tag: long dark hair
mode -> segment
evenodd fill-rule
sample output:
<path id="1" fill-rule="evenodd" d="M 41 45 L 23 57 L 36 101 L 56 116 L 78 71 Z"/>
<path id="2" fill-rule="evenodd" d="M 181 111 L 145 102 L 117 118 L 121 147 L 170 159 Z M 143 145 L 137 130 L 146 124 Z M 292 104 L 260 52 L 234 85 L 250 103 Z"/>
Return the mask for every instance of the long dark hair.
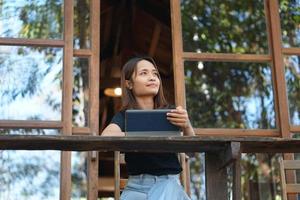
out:
<path id="1" fill-rule="evenodd" d="M 157 71 L 158 72 L 158 68 L 155 62 L 152 57 L 146 56 L 140 56 L 132 58 L 123 66 L 121 76 L 122 99 L 122 106 L 121 110 L 134 109 L 140 109 L 133 93 L 126 85 L 126 80 L 128 81 L 132 81 L 132 75 L 137 73 L 137 65 L 139 61 L 146 60 L 153 64 Z M 157 95 L 153 98 L 154 102 L 154 109 L 160 108 L 164 108 L 168 106 L 168 104 L 166 100 L 164 95 L 162 83 L 160 75 L 158 74 L 158 77 L 160 81 L 160 84 L 159 89 Z"/>

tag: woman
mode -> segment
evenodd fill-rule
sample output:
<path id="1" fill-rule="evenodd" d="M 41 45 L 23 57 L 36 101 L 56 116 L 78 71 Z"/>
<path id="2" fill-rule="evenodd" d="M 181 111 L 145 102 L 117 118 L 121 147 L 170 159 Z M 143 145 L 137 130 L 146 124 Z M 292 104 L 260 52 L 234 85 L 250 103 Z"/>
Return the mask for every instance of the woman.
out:
<path id="1" fill-rule="evenodd" d="M 182 170 L 176 153 L 126 153 L 125 157 L 129 178 L 128 183 L 121 196 L 121 200 L 177 200 L 184 200 L 189 199 L 181 187 L 179 180 L 179 174 Z M 153 59 L 149 57 L 136 57 L 129 60 L 124 66 L 122 70 L 121 80 L 122 94 L 122 110 L 114 116 L 110 124 L 106 127 L 102 133 L 103 136 L 124 136 L 125 122 L 125 110 L 130 109 L 157 109 L 170 108 L 164 97 L 161 79 L 156 65 Z M 187 111 L 180 106 L 172 110 L 166 116 L 169 121 L 173 124 L 180 127 L 185 135 L 195 135 L 188 117 Z"/>

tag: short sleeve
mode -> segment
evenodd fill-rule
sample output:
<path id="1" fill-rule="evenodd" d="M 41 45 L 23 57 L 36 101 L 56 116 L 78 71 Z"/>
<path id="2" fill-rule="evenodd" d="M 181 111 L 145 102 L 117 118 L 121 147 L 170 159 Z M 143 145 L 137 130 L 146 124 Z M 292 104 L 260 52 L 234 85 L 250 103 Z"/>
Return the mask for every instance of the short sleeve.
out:
<path id="1" fill-rule="evenodd" d="M 113 123 L 118 125 L 123 132 L 125 131 L 125 113 L 124 111 L 120 111 L 122 112 L 117 112 L 119 113 L 115 114 L 110 123 Z"/>

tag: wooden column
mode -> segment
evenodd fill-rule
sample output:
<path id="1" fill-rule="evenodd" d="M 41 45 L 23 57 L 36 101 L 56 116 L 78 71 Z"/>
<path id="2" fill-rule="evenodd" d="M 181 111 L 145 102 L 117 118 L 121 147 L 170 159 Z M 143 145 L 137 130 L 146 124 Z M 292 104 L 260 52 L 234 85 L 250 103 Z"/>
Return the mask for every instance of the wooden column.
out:
<path id="1" fill-rule="evenodd" d="M 205 165 L 206 185 L 206 199 L 209 200 L 217 200 L 226 199 L 228 198 L 227 185 L 227 173 L 226 169 L 222 165 L 222 160 L 220 157 L 219 153 L 211 153 L 211 152 L 205 154 Z"/>
<path id="2" fill-rule="evenodd" d="M 205 158 L 205 163 L 206 185 L 206 196 L 208 200 L 227 199 L 228 197 L 228 190 L 227 179 L 228 181 L 227 167 L 232 165 L 233 177 L 233 185 L 232 189 L 233 195 L 233 200 L 241 200 L 241 180 L 240 159 L 241 151 L 239 142 L 230 142 L 228 146 L 225 151 L 220 152 L 206 153 Z"/>
<path id="3" fill-rule="evenodd" d="M 73 4 L 73 0 L 66 0 L 64 4 L 64 40 L 65 44 L 64 48 L 63 69 L 63 98 L 62 111 L 63 133 L 65 135 L 72 135 L 72 99 L 73 77 L 73 15 L 74 9 Z M 71 196 L 71 151 L 63 151 L 61 154 L 61 162 L 60 179 L 61 177 L 60 186 L 60 200 L 69 200 Z"/>
<path id="4" fill-rule="evenodd" d="M 90 5 L 91 19 L 91 51 L 92 53 L 90 59 L 89 78 L 90 88 L 89 117 L 89 123 L 92 135 L 96 136 L 99 135 L 99 85 L 100 81 L 99 76 L 100 68 L 99 64 L 100 48 L 100 0 L 92 0 Z M 97 151 L 93 151 L 88 153 L 88 195 L 87 193 L 88 200 L 97 200 L 98 196 L 98 155 Z"/>
<path id="5" fill-rule="evenodd" d="M 280 21 L 278 1 L 276 0 L 270 0 L 269 3 L 270 19 L 272 43 L 272 51 L 274 70 L 273 72 L 275 76 L 275 95 L 278 101 L 278 110 L 277 114 L 279 118 L 279 124 L 282 138 L 290 138 L 289 114 L 288 111 L 289 110 L 288 103 L 286 87 L 285 74 L 285 67 L 283 62 L 284 56 L 282 50 L 282 39 Z M 296 182 L 296 177 L 294 172 L 286 172 L 286 178 L 288 182 Z M 293 159 L 293 154 L 284 154 L 284 159 L 288 160 Z M 290 200 L 295 200 L 297 199 L 295 195 L 289 195 L 288 198 Z"/>
<path id="6" fill-rule="evenodd" d="M 174 82 L 175 102 L 176 106 L 181 106 L 185 108 L 186 108 L 185 87 L 184 66 L 182 58 L 183 47 L 182 46 L 182 36 L 181 17 L 180 4 L 180 0 L 170 0 L 171 20 L 172 39 L 172 43 L 173 64 Z M 189 190 L 187 182 L 188 182 L 187 178 L 189 175 L 187 176 L 187 172 L 185 164 L 185 162 L 181 162 L 181 165 L 184 170 L 182 174 L 181 175 L 182 182 L 185 189 L 187 191 Z M 181 155 L 181 159 L 182 158 L 186 157 L 182 154 Z"/>

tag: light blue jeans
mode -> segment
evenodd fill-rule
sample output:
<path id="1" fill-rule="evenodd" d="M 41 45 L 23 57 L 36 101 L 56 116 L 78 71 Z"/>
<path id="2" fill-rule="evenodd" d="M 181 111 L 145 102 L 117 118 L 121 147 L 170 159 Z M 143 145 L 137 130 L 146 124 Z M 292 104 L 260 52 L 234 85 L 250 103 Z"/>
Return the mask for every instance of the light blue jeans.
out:
<path id="1" fill-rule="evenodd" d="M 142 175 L 129 176 L 127 185 L 123 191 L 120 198 L 122 200 L 191 200 L 184 191 L 180 183 L 179 179 L 179 175 L 167 175 L 157 176 L 145 174 L 140 174 Z"/>

